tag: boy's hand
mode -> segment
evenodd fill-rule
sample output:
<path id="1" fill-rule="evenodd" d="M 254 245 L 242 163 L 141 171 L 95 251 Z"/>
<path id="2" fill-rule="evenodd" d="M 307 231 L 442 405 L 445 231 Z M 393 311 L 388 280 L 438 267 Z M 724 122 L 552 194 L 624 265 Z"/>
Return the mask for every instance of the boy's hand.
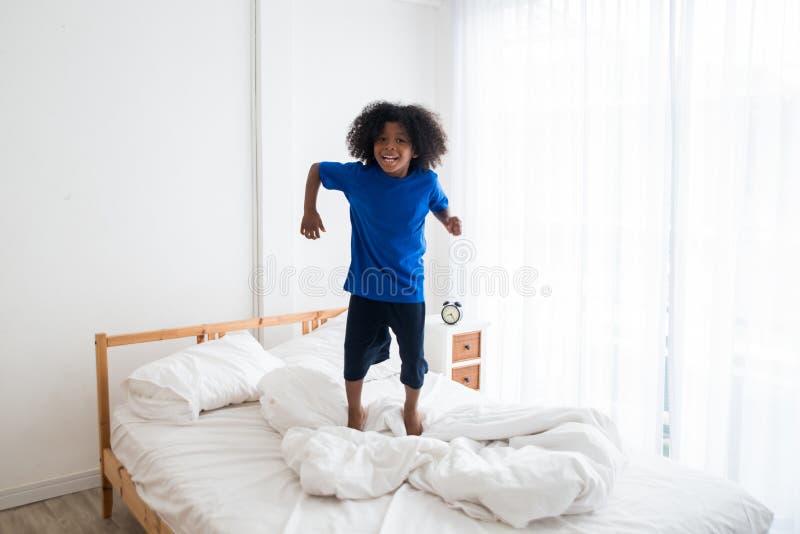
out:
<path id="1" fill-rule="evenodd" d="M 455 236 L 461 235 L 461 226 L 462 224 L 459 218 L 455 216 L 451 216 L 446 218 L 443 222 L 445 227 L 449 233 Z"/>
<path id="2" fill-rule="evenodd" d="M 309 239 L 316 239 L 320 238 L 320 229 L 324 232 L 326 231 L 323 224 L 320 216 L 318 212 L 313 212 L 309 213 L 304 213 L 301 224 L 300 233 Z"/>

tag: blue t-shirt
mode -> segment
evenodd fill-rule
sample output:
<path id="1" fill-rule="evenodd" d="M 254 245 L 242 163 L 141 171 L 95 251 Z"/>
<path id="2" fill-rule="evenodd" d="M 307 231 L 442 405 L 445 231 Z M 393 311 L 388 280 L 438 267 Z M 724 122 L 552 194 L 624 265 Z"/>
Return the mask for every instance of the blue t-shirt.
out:
<path id="1" fill-rule="evenodd" d="M 349 202 L 352 231 L 351 242 L 351 263 L 344 289 L 358 296 L 386 302 L 412 303 L 424 301 L 424 267 L 422 257 L 426 249 L 424 226 L 428 211 L 438 212 L 447 208 L 448 200 L 439 184 L 436 173 L 430 170 L 413 170 L 405 178 L 396 178 L 386 175 L 378 164 L 366 166 L 359 162 L 348 163 L 324 162 L 319 165 L 320 180 L 325 188 L 342 191 Z"/>

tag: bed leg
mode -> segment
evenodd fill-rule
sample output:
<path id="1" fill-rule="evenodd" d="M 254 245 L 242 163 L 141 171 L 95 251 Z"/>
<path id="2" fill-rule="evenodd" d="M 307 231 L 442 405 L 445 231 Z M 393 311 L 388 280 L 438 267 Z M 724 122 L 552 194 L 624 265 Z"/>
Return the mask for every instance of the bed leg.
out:
<path id="1" fill-rule="evenodd" d="M 98 416 L 99 458 L 101 480 L 102 500 L 102 518 L 110 518 L 112 511 L 113 497 L 111 481 L 107 478 L 105 468 L 105 451 L 110 448 L 110 427 L 109 404 L 108 369 L 107 356 L 108 340 L 105 333 L 99 333 L 95 335 Z"/>
<path id="2" fill-rule="evenodd" d="M 113 503 L 113 488 L 111 483 L 104 474 L 102 477 L 102 517 L 106 519 L 111 517 L 112 513 Z"/>

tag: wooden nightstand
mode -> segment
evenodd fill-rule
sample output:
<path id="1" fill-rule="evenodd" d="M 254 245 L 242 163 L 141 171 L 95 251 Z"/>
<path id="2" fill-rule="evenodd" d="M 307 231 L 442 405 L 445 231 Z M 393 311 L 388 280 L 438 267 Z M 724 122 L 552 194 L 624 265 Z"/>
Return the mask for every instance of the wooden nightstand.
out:
<path id="1" fill-rule="evenodd" d="M 446 325 L 442 320 L 439 314 L 426 316 L 426 321 L 424 347 L 425 357 L 428 362 L 430 370 L 441 373 L 466 386 L 480 391 L 485 357 L 483 350 L 487 333 L 488 322 L 479 320 L 464 320 L 454 325 Z"/>

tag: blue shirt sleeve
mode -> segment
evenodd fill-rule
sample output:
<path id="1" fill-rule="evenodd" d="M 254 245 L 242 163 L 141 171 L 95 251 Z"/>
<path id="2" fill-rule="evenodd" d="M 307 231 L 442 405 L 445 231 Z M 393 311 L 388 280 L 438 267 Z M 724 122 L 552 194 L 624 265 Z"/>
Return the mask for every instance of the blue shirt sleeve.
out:
<path id="1" fill-rule="evenodd" d="M 432 213 L 437 213 L 447 208 L 449 203 L 448 199 L 443 191 L 435 174 L 434 175 L 434 187 L 432 188 L 429 200 L 429 208 Z"/>
<path id="2" fill-rule="evenodd" d="M 327 189 L 334 190 L 338 190 L 348 194 L 354 179 L 362 164 L 359 162 L 344 163 L 332 162 L 321 162 L 319 165 L 319 173 L 322 185 Z"/>

